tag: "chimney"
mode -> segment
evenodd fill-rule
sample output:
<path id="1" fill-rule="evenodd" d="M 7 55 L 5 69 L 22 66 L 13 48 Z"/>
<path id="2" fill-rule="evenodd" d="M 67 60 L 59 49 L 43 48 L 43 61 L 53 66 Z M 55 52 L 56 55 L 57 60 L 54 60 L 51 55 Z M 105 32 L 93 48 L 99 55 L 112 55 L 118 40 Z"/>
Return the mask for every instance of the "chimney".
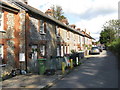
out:
<path id="1" fill-rule="evenodd" d="M 90 31 L 89 34 L 90 36 Z"/>
<path id="2" fill-rule="evenodd" d="M 63 19 L 60 21 L 66 25 L 68 25 L 69 24 L 67 19 Z"/>
<path id="3" fill-rule="evenodd" d="M 80 28 L 76 28 L 78 29 L 76 30 L 80 32 Z"/>
<path id="4" fill-rule="evenodd" d="M 86 28 L 85 30 L 85 34 L 87 32 Z"/>
<path id="5" fill-rule="evenodd" d="M 49 9 L 44 13 L 50 16 L 53 16 L 53 10 L 51 9 Z"/>
<path id="6" fill-rule="evenodd" d="M 70 25 L 71 28 L 75 29 L 76 25 L 74 24 Z"/>

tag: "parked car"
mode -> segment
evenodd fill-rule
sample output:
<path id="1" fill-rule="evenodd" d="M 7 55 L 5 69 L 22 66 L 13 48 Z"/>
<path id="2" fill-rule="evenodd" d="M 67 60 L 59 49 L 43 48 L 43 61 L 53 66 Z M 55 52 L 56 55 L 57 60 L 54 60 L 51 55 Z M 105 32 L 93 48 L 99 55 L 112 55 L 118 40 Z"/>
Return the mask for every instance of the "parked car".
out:
<path id="1" fill-rule="evenodd" d="M 101 53 L 103 49 L 102 46 L 98 46 L 98 47 L 100 51 Z"/>
<path id="2" fill-rule="evenodd" d="M 104 45 L 103 50 L 106 50 L 106 47 Z"/>
<path id="3" fill-rule="evenodd" d="M 100 54 L 100 51 L 98 47 L 92 47 L 90 51 L 89 50 L 89 54 Z"/>

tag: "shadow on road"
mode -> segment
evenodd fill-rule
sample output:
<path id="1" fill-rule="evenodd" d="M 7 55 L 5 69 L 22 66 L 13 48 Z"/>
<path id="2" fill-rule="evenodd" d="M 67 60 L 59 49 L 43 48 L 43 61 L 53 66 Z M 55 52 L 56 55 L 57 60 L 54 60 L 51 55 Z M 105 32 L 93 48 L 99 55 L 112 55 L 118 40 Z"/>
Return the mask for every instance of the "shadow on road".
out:
<path id="1" fill-rule="evenodd" d="M 90 57 L 80 66 L 76 68 L 73 72 L 68 75 L 63 79 L 56 84 L 53 88 L 55 87 L 62 88 L 118 88 L 118 73 L 116 57 L 110 52 L 109 51 L 105 51 L 103 52 L 99 55 L 91 55 L 91 57 Z"/>

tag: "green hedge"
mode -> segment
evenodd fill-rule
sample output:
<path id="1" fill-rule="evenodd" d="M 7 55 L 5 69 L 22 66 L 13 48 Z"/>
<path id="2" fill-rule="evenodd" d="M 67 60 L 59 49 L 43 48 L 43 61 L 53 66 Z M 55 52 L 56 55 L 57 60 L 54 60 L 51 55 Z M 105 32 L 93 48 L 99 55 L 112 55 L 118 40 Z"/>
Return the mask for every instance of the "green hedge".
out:
<path id="1" fill-rule="evenodd" d="M 116 40 L 109 44 L 108 43 L 108 48 L 112 51 L 119 54 L 120 56 L 120 38 Z"/>

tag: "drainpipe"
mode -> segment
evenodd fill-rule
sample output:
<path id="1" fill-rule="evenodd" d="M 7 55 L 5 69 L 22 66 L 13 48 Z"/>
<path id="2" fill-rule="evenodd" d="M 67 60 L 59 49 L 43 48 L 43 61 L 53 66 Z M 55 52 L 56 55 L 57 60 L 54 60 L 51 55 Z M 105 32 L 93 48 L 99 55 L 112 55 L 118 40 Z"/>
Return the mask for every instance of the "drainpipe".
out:
<path id="1" fill-rule="evenodd" d="M 28 17 L 27 19 L 27 13 L 25 11 L 25 68 L 26 72 L 28 72 L 27 67 L 27 62 L 28 58 L 27 53 L 28 55 L 27 50 L 28 52 L 27 47 L 28 46 L 27 43 L 28 45 L 27 38 L 28 40 L 27 35 L 27 21 Z"/>

